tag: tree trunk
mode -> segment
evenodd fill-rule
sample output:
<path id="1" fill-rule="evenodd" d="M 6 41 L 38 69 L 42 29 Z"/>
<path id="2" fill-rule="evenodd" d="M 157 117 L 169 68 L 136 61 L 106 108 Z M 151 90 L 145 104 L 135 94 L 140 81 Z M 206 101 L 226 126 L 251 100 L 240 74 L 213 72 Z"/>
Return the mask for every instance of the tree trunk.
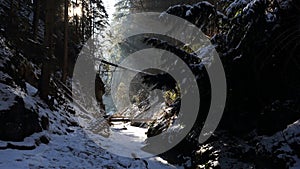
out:
<path id="1" fill-rule="evenodd" d="M 105 85 L 100 77 L 100 75 L 101 74 L 97 73 L 95 79 L 95 93 L 96 99 L 101 110 L 105 111 L 105 106 L 103 102 L 103 98 L 102 98 L 105 93 Z"/>
<path id="2" fill-rule="evenodd" d="M 85 41 L 85 26 L 84 19 L 85 15 L 84 17 L 85 13 L 84 15 L 84 9 L 85 5 L 84 0 L 82 0 L 82 10 L 81 8 L 82 12 L 81 21 L 81 25 L 82 29 L 81 27 L 82 31 L 81 29 L 82 39 L 83 44 Z"/>
<path id="3" fill-rule="evenodd" d="M 49 89 L 50 85 L 49 87 L 50 79 L 50 68 L 49 64 L 50 60 L 48 57 L 44 60 L 42 67 L 41 77 L 39 87 L 39 95 L 44 101 L 48 101 Z"/>
<path id="4" fill-rule="evenodd" d="M 40 3 L 39 1 L 41 0 L 35 0 L 34 3 L 34 11 L 33 26 L 33 39 L 36 40 L 37 40 L 38 28 L 39 23 L 40 11 Z"/>
<path id="5" fill-rule="evenodd" d="M 64 54 L 63 69 L 63 73 L 62 80 L 64 84 L 66 81 L 68 69 L 68 0 L 65 0 L 64 18 Z"/>
<path id="6" fill-rule="evenodd" d="M 10 22 L 11 24 L 14 23 L 15 12 L 15 8 L 14 1 L 11 1 L 10 6 L 10 15 L 9 13 L 10 18 Z"/>
<path id="7" fill-rule="evenodd" d="M 45 29 L 44 43 L 45 53 L 45 58 L 43 62 L 41 75 L 39 87 L 39 94 L 42 99 L 46 101 L 48 101 L 49 89 L 50 85 L 48 84 L 50 83 L 51 67 L 50 69 L 52 57 L 54 52 L 53 51 L 54 47 L 53 42 L 53 34 L 54 14 L 55 11 L 54 8 L 53 0 L 47 0 L 46 3 L 46 10 Z"/>
<path id="8" fill-rule="evenodd" d="M 18 5 L 14 2 L 16 1 L 11 1 L 10 3 L 10 7 L 8 20 L 9 22 L 8 27 L 8 31 L 7 31 L 11 38 L 12 36 L 13 38 L 11 39 L 17 40 L 19 36 L 18 25 L 19 24 L 18 19 Z"/>

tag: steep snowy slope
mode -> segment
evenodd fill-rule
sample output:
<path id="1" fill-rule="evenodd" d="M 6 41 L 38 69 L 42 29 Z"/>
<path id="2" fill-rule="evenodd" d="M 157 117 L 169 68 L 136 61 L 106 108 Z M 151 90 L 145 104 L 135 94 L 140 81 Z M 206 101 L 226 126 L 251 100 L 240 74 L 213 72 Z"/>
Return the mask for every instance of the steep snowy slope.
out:
<path id="1" fill-rule="evenodd" d="M 8 46 L 5 38 L 1 37 L 0 42 L 0 127 L 0 161 L 0 168 L 10 169 L 17 168 L 97 168 L 177 168 L 156 157 L 145 159 L 134 159 L 122 157 L 110 153 L 103 149 L 90 138 L 78 124 L 75 117 L 70 113 L 70 107 L 73 106 L 72 103 L 66 102 L 60 105 L 56 99 L 53 100 L 53 106 L 48 106 L 36 95 L 37 89 L 25 81 L 19 81 L 15 77 L 19 76 L 17 70 L 18 62 L 14 57 L 14 51 Z M 39 70 L 34 71 L 39 72 Z"/>

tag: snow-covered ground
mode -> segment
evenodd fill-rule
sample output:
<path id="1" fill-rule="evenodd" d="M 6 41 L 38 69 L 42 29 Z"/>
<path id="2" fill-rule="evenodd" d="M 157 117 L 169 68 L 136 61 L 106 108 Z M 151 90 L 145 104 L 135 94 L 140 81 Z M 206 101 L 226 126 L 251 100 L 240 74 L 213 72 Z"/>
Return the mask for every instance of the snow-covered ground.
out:
<path id="1" fill-rule="evenodd" d="M 116 154 L 121 152 L 133 155 L 135 150 L 128 149 L 125 147 L 136 145 L 142 146 L 145 135 L 145 129 L 128 126 L 128 124 L 124 124 L 127 129 L 122 131 L 123 124 L 115 124 L 111 129 L 111 135 L 108 139 L 107 145 L 102 145 L 96 144 L 94 140 L 87 133 L 82 127 L 74 125 L 76 118 L 69 114 L 65 109 L 66 105 L 59 105 L 55 99 L 54 104 L 54 110 L 50 110 L 46 104 L 40 100 L 38 96 L 35 96 L 37 89 L 26 82 L 26 91 L 16 86 L 10 86 L 0 82 L 0 93 L 2 93 L 0 98 L 1 110 L 9 110 L 12 105 L 18 103 L 13 100 L 17 97 L 22 98 L 27 109 L 37 112 L 40 117 L 44 116 L 49 119 L 49 129 L 32 135 L 20 142 L 4 141 L 0 141 L 0 168 L 7 169 L 48 168 L 62 168 L 75 169 L 86 168 L 90 169 L 97 168 L 134 168 L 138 169 L 147 168 L 151 169 L 162 168 L 179 168 L 170 164 L 158 157 L 151 157 L 146 159 L 134 158 L 128 158 L 113 154 L 109 150 L 116 150 Z M 0 76 L 4 78 L 1 80 L 12 79 L 8 74 L 0 71 Z M 49 143 L 42 143 L 41 138 L 48 138 Z M 104 150 L 105 146 L 109 146 L 111 149 Z"/>
<path id="2" fill-rule="evenodd" d="M 32 150 L 16 150 L 12 149 L 0 150 L 0 168 L 10 169 L 21 168 L 74 168 L 78 169 L 83 168 L 135 168 L 139 169 L 144 168 L 154 169 L 159 168 L 177 168 L 177 167 L 170 165 L 165 161 L 158 157 L 154 157 L 143 160 L 138 159 L 134 160 L 129 158 L 121 157 L 110 153 L 104 150 L 87 137 L 84 131 L 79 128 L 71 128 L 75 131 L 67 135 L 59 135 L 47 133 L 51 139 L 49 145 L 43 144 Z M 23 143 L 11 143 L 14 144 L 25 145 L 29 146 L 36 143 L 34 141 L 34 136 L 27 138 Z M 126 135 L 118 140 L 122 141 L 126 142 Z M 6 142 L 0 142 L 2 146 Z M 111 139 L 119 139 L 114 137 Z"/>
<path id="3" fill-rule="evenodd" d="M 26 107 L 29 108 L 38 109 L 40 114 L 48 117 L 50 122 L 49 130 L 44 131 L 25 138 L 23 142 L 8 142 L 0 141 L 0 168 L 10 169 L 21 168 L 83 168 L 138 168 L 177 168 L 177 167 L 170 165 L 160 158 L 156 157 L 145 159 L 139 159 L 127 158 L 115 155 L 105 150 L 91 139 L 81 127 L 72 126 L 66 125 L 64 121 L 72 121 L 72 119 L 61 110 L 53 111 L 46 108 L 42 108 L 43 103 L 36 97 L 31 96 L 36 90 L 32 85 L 26 84 L 28 93 L 23 92 L 14 88 L 10 88 L 11 95 L 15 94 L 23 97 Z M 123 124 L 117 124 L 110 130 L 114 131 L 107 141 L 108 145 L 119 152 L 128 152 L 132 153 L 130 149 L 126 149 L 126 145 L 133 147 L 132 144 L 141 143 L 145 138 L 144 129 L 133 127 L 126 125 L 127 130 L 121 130 L 120 127 L 123 128 Z M 42 136 L 47 136 L 51 141 L 47 144 L 38 143 L 37 141 Z M 33 150 L 21 150 L 10 148 L 9 144 L 11 145 L 28 148 L 33 147 Z M 2 91 L 6 91 L 8 90 L 0 85 Z"/>
<path id="4" fill-rule="evenodd" d="M 100 143 L 102 147 L 111 152 L 115 154 L 117 154 L 121 156 L 128 157 L 137 158 L 152 157 L 153 155 L 146 152 L 142 151 L 142 147 L 146 146 L 144 142 L 146 138 L 147 138 L 145 132 L 148 130 L 145 128 L 135 127 L 130 125 L 130 123 L 126 123 L 118 122 L 119 123 L 114 123 L 110 130 L 110 135 L 108 138 L 104 138 Z"/>
<path id="5" fill-rule="evenodd" d="M 104 148 L 113 153 L 116 154 L 127 157 L 134 157 L 132 158 L 139 157 L 144 157 L 148 156 L 149 157 L 153 155 L 143 152 L 142 153 L 141 149 L 144 145 L 144 141 L 146 138 L 145 132 L 148 130 L 144 128 L 134 127 L 129 125 L 131 124 L 127 123 L 123 123 L 121 122 L 119 123 L 114 123 L 110 130 L 110 136 L 101 142 L 103 147 Z"/>

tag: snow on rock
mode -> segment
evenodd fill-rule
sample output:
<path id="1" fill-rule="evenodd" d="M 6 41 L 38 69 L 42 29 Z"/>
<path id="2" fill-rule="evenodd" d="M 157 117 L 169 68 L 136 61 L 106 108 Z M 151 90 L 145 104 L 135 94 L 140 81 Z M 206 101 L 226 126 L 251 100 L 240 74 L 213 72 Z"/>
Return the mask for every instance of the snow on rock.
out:
<path id="1" fill-rule="evenodd" d="M 0 38 L 0 56 L 2 56 L 0 62 L 0 68 L 3 68 L 7 63 L 13 55 L 11 51 L 9 49 L 5 43 L 5 38 L 1 37 Z"/>
<path id="2" fill-rule="evenodd" d="M 299 160 L 300 154 L 300 120 L 299 120 L 294 123 L 290 125 L 284 130 L 275 134 L 275 135 L 268 137 L 263 137 L 259 145 L 259 152 L 263 152 L 263 153 L 267 152 L 269 157 L 275 161 L 280 161 L 286 165 L 286 167 L 292 167 L 299 166 L 300 158 Z"/>
<path id="3" fill-rule="evenodd" d="M 279 1 L 280 3 L 279 2 L 280 8 L 285 10 L 290 8 L 292 3 L 294 2 L 291 0 L 283 0 Z"/>
<path id="4" fill-rule="evenodd" d="M 23 82 L 24 86 L 20 87 L 16 82 L 12 75 L 17 72 L 8 71 L 15 65 L 9 60 L 12 56 L 12 51 L 5 43 L 5 39 L 1 37 L 0 40 L 0 130 L 0 168 L 11 169 L 18 168 L 22 169 L 33 168 L 60 168 L 77 169 L 86 168 L 90 169 L 97 168 L 130 168 L 135 169 L 150 168 L 178 168 L 169 164 L 158 157 L 153 157 L 145 159 L 135 158 L 127 158 L 112 154 L 104 149 L 91 138 L 83 128 L 79 126 L 78 121 L 68 110 L 69 107 L 73 107 L 72 103 L 66 102 L 59 104 L 55 97 L 53 104 L 49 106 L 36 95 L 37 89 L 27 82 Z M 128 130 L 119 134 L 125 137 L 133 132 L 139 137 L 138 133 Z M 122 139 L 130 143 L 131 140 Z M 79 111 L 81 111 L 78 107 L 74 107 Z M 115 139 L 119 139 L 117 136 Z"/>
<path id="5" fill-rule="evenodd" d="M 0 92 L 1 96 L 0 94 L 0 111 L 7 110 L 9 110 L 10 107 L 14 105 L 14 103 L 16 103 L 15 99 L 15 95 L 13 93 L 13 89 L 11 87 L 4 84 L 0 84 L 0 90 L 1 88 Z"/>
<path id="6" fill-rule="evenodd" d="M 32 96 L 36 94 L 38 90 L 34 87 L 28 83 L 26 83 L 27 93 Z"/>
<path id="7" fill-rule="evenodd" d="M 233 13 L 237 11 L 239 9 L 247 5 L 251 0 L 236 0 L 230 4 L 226 9 L 225 12 L 226 10 L 226 15 L 229 16 L 229 15 L 233 15 Z"/>
<path id="8" fill-rule="evenodd" d="M 201 145 L 196 153 L 194 158 L 199 168 L 205 168 L 210 167 L 214 168 L 218 167 L 227 169 L 238 168 L 299 168 L 300 164 L 300 119 L 298 121 L 290 125 L 284 130 L 277 133 L 271 136 L 257 136 L 255 131 L 246 136 L 242 138 L 233 136 L 227 132 L 223 131 L 216 132 L 209 143 Z"/>
<path id="9" fill-rule="evenodd" d="M 192 15 L 192 14 L 191 10 L 187 10 L 189 11 L 186 11 L 186 15 L 187 17 L 191 15 Z"/>
<path id="10" fill-rule="evenodd" d="M 45 130 L 27 137 L 22 141 L 18 142 L 6 141 L 0 141 L 0 168 L 80 168 L 132 168 L 136 169 L 145 168 L 177 168 L 173 166 L 159 161 L 156 157 L 145 159 L 134 159 L 117 156 L 103 149 L 91 139 L 82 128 L 76 125 L 75 118 L 72 117 L 65 112 L 62 105 L 54 105 L 55 109 L 51 110 L 38 98 L 19 91 L 11 91 L 10 95 L 14 95 L 11 93 L 17 93 L 21 94 L 27 108 L 38 111 L 40 118 L 44 116 L 48 118 L 50 123 L 49 130 Z M 30 94 L 37 90 L 28 84 L 27 85 L 27 90 Z M 121 141 L 120 144 L 124 143 L 125 139 L 121 139 L 117 138 L 110 138 Z M 43 136 L 47 138 L 48 142 L 41 139 Z M 129 131 L 122 134 L 126 137 Z M 118 145 L 109 145 L 117 148 Z M 7 91 L 5 87 L 3 90 Z"/>
<path id="11" fill-rule="evenodd" d="M 4 84 L 0 83 L 0 91 L 1 95 L 0 100 L 1 107 L 0 120 L 1 121 L 0 128 L 0 139 L 4 140 L 17 141 L 22 141 L 26 137 L 36 132 L 40 132 L 42 130 L 42 126 L 39 119 L 38 113 L 33 109 L 28 109 L 26 105 L 26 100 L 25 102 L 26 94 L 19 88 L 14 88 Z"/>
<path id="12" fill-rule="evenodd" d="M 254 166 L 251 162 L 251 159 L 254 154 L 254 150 L 242 140 L 239 139 L 225 132 L 220 132 L 213 136 L 214 141 L 200 146 L 197 152 L 195 157 L 198 168 L 223 168 L 227 169 L 236 168 L 251 168 Z M 250 160 L 242 160 L 247 158 Z"/>

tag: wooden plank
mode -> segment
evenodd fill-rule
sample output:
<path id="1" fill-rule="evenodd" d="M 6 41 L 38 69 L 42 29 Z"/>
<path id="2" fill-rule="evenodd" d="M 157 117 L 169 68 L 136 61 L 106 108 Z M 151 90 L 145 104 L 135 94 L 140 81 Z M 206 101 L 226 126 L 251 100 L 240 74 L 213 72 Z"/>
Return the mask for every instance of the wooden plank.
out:
<path id="1" fill-rule="evenodd" d="M 96 58 L 95 59 L 95 60 L 100 61 L 102 63 L 112 66 L 120 68 L 131 71 L 144 74 L 152 76 L 156 76 L 156 74 L 154 74 L 147 72 L 139 70 L 138 70 L 131 68 L 123 66 L 113 63 L 107 61 L 102 59 Z"/>
<path id="2" fill-rule="evenodd" d="M 154 119 L 139 119 L 125 118 L 126 117 L 122 118 L 117 118 L 113 117 L 108 119 L 110 120 L 108 121 L 113 122 L 123 122 L 121 121 L 126 122 L 150 122 L 156 120 Z"/>

